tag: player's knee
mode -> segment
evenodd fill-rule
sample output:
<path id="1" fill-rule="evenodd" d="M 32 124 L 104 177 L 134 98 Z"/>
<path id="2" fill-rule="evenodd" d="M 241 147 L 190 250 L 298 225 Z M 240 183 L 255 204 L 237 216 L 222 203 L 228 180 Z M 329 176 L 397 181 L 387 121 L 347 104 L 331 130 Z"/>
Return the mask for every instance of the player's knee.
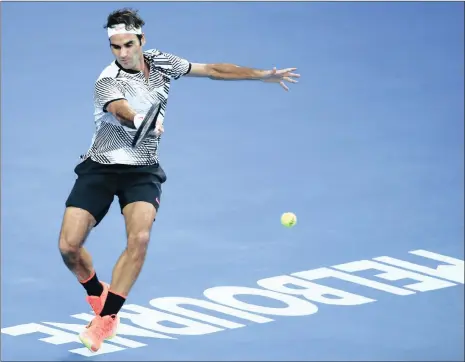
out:
<path id="1" fill-rule="evenodd" d="M 128 238 L 128 243 L 127 247 L 129 253 L 133 259 L 142 260 L 145 256 L 148 246 L 150 239 L 150 233 L 147 231 L 140 231 L 142 232 L 129 233 Z"/>
<path id="2" fill-rule="evenodd" d="M 78 240 L 73 240 L 73 238 L 68 237 L 64 235 L 61 235 L 59 241 L 59 250 L 63 257 L 69 258 L 73 258 L 78 256 L 80 251 L 80 246 L 81 242 Z"/>

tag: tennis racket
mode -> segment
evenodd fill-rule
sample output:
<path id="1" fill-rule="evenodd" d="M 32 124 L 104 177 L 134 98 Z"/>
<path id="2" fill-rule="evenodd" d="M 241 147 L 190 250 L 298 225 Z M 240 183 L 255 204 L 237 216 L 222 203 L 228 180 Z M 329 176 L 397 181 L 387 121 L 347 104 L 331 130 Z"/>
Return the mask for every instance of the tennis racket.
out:
<path id="1" fill-rule="evenodd" d="M 160 111 L 161 102 L 155 102 L 150 108 L 140 126 L 137 130 L 132 143 L 132 147 L 135 148 L 144 140 L 150 131 L 155 129 L 156 124 L 158 115 Z"/>

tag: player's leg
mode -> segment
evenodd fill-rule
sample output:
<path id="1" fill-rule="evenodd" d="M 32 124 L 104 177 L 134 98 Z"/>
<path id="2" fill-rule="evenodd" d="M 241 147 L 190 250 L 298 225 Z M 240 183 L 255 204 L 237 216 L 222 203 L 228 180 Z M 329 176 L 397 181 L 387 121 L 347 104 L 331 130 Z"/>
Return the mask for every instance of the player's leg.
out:
<path id="1" fill-rule="evenodd" d="M 100 313 L 108 291 L 108 285 L 99 281 L 93 265 L 91 256 L 83 246 L 91 230 L 99 224 L 107 212 L 113 200 L 116 189 L 116 183 L 110 174 L 100 172 L 103 166 L 88 159 L 76 167 L 75 171 L 78 177 L 66 202 L 66 206 L 59 238 L 59 250 L 65 264 L 74 275 L 87 292 L 87 300 L 96 314 Z"/>
<path id="2" fill-rule="evenodd" d="M 161 197 L 161 184 L 166 181 L 166 176 L 162 168 L 158 166 L 140 167 L 137 172 L 129 172 L 123 175 L 120 180 L 121 187 L 118 191 L 120 206 L 125 219 L 127 238 L 127 246 L 121 255 L 113 270 L 110 288 L 101 316 L 117 314 L 121 308 L 135 283 L 143 267 L 150 239 L 152 227 L 156 217 Z"/>
<path id="3" fill-rule="evenodd" d="M 129 293 L 137 279 L 142 269 L 145 259 L 149 243 L 152 226 L 155 219 L 157 210 L 153 204 L 145 201 L 135 201 L 125 206 L 122 211 L 126 222 L 127 238 L 127 246 L 117 262 L 113 270 L 110 291 L 120 297 L 113 310 L 111 303 L 107 303 L 101 314 L 116 314 L 123 304 L 125 299 Z"/>
<path id="4" fill-rule="evenodd" d="M 81 341 L 91 350 L 95 352 L 99 350 L 104 340 L 113 337 L 116 333 L 119 322 L 118 314 L 141 271 L 144 263 L 153 223 L 158 209 L 161 192 L 161 184 L 166 178 L 161 168 L 156 167 L 152 173 L 150 168 L 140 168 L 127 168 L 128 172 L 122 172 L 118 180 L 119 188 L 117 193 L 120 202 L 120 206 L 126 222 L 127 246 L 117 262 L 113 270 L 111 285 L 101 313 L 93 319 L 89 327 L 80 336 Z"/>
<path id="5" fill-rule="evenodd" d="M 82 247 L 84 243 L 96 222 L 95 218 L 87 211 L 83 209 L 75 207 L 66 207 L 63 218 L 59 239 L 59 248 L 61 256 L 65 264 L 68 268 L 76 277 L 80 281 L 85 281 L 92 277 L 94 271 L 90 254 Z"/>

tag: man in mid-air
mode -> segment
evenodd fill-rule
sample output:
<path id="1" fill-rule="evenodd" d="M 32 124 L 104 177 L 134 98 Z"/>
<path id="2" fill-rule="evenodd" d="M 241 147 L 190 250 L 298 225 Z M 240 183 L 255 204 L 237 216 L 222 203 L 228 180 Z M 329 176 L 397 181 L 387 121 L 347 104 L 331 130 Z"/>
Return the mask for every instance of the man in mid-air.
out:
<path id="1" fill-rule="evenodd" d="M 166 180 L 166 176 L 159 162 L 158 153 L 159 140 L 164 131 L 163 123 L 171 81 L 183 77 L 206 77 L 216 80 L 253 80 L 279 84 L 287 91 L 286 82 L 295 83 L 299 74 L 294 74 L 295 68 L 279 70 L 260 70 L 228 64 L 207 64 L 193 63 L 175 55 L 158 50 L 142 50 L 147 41 L 142 29 L 145 24 L 136 11 L 123 8 L 108 15 L 106 27 L 111 50 L 115 58 L 102 72 L 96 81 L 94 89 L 94 112 L 96 128 L 90 147 L 75 168 L 77 178 L 67 200 L 59 240 L 59 249 L 65 264 L 88 293 L 86 299 L 96 315 L 79 336 L 83 344 L 92 351 L 97 352 L 104 341 L 116 334 L 119 319 L 118 315 L 143 266 L 152 228 L 161 200 L 161 186 Z M 110 285 L 99 281 L 90 255 L 83 246 L 91 230 L 99 224 L 107 213 L 116 195 L 118 198 L 121 212 L 124 217 L 127 236 L 127 246 L 114 266 Z M 155 101 L 161 104 L 156 127 L 136 148 L 132 148 L 132 140 L 146 113 Z"/>

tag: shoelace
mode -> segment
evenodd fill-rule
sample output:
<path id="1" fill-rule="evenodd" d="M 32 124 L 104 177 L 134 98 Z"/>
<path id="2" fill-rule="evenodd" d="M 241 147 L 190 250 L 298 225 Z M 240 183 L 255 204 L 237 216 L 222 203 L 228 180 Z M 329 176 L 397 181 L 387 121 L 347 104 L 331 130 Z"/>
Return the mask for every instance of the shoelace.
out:
<path id="1" fill-rule="evenodd" d="M 98 338 L 100 340 L 102 340 L 105 333 L 110 331 L 111 329 L 111 319 L 109 320 L 104 319 L 100 319 L 97 323 L 93 325 L 93 329 L 94 333 Z"/>

